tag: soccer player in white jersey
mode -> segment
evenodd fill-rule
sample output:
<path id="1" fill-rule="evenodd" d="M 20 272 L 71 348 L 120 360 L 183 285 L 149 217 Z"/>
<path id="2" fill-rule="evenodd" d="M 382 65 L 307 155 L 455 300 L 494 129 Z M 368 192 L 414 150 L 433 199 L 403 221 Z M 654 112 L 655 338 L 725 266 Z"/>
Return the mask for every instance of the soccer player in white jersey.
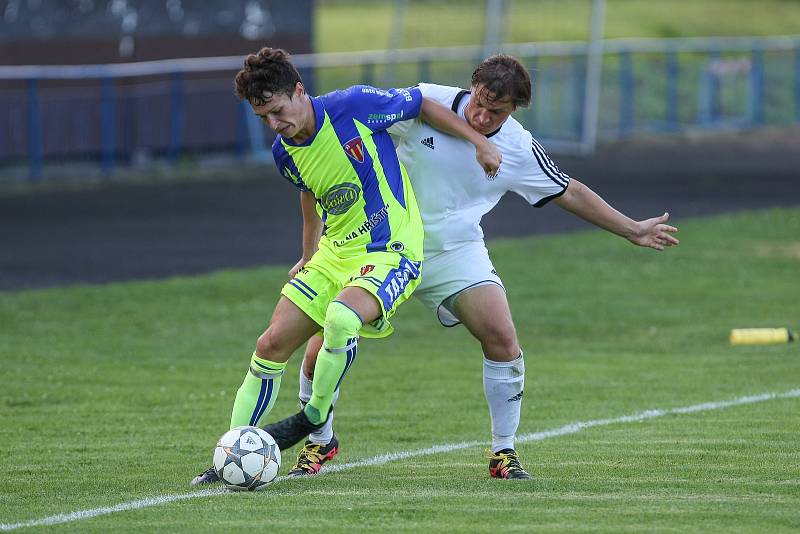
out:
<path id="1" fill-rule="evenodd" d="M 658 250 L 677 244 L 676 228 L 667 224 L 668 214 L 637 222 L 617 211 L 585 185 L 561 171 L 531 134 L 510 115 L 518 107 L 530 104 L 531 80 L 524 66 L 513 57 L 498 54 L 482 62 L 473 73 L 470 91 L 432 84 L 419 84 L 422 94 L 450 108 L 478 132 L 489 138 L 503 153 L 499 174 L 490 179 L 474 159 L 474 147 L 466 141 L 441 133 L 419 120 L 396 123 L 389 131 L 397 143 L 397 153 L 410 175 L 424 223 L 426 264 L 421 283 L 414 295 L 436 313 L 443 326 L 463 324 L 481 344 L 483 361 L 483 384 L 491 418 L 492 444 L 488 454 L 490 476 L 505 479 L 530 479 L 513 447 L 519 422 L 524 383 L 524 362 L 504 288 L 487 252 L 480 223 L 482 216 L 491 210 L 506 192 L 513 191 L 537 208 L 550 202 L 637 245 Z M 289 475 L 314 474 L 339 451 L 339 443 L 333 432 L 333 413 L 325 426 L 310 436 Z M 305 404 L 311 397 L 313 370 L 322 339 L 316 336 L 309 341 L 300 378 L 300 400 Z M 290 277 L 304 265 L 306 254 L 290 272 Z"/>

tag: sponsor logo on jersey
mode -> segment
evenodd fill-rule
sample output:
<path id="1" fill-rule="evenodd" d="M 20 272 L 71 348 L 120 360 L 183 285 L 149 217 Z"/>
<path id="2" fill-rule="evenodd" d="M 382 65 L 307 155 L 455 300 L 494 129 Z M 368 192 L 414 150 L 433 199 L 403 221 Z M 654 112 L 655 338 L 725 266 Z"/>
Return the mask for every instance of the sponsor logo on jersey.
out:
<path id="1" fill-rule="evenodd" d="M 322 197 L 321 204 L 324 210 L 330 214 L 339 215 L 344 213 L 358 201 L 361 191 L 358 185 L 351 183 L 343 183 L 332 186 Z"/>
<path id="2" fill-rule="evenodd" d="M 364 276 L 371 272 L 375 269 L 375 265 L 364 265 L 360 270 L 360 276 Z"/>
<path id="3" fill-rule="evenodd" d="M 434 144 L 434 139 L 432 136 L 421 140 L 421 144 L 431 149 L 435 149 Z"/>
<path id="4" fill-rule="evenodd" d="M 374 94 L 382 96 L 391 96 L 390 92 L 385 90 L 372 87 L 362 87 L 361 92 L 365 94 Z"/>
<path id="5" fill-rule="evenodd" d="M 364 223 L 359 226 L 357 230 L 351 232 L 342 239 L 336 239 L 332 240 L 333 245 L 337 247 L 344 246 L 347 242 L 360 236 L 370 231 L 381 223 L 388 215 L 389 206 L 386 204 L 381 209 L 370 216 Z"/>
<path id="6" fill-rule="evenodd" d="M 367 86 L 360 89 L 363 94 L 375 94 L 381 96 L 390 97 L 394 96 L 392 92 L 381 89 L 376 88 Z M 403 96 L 406 101 L 409 102 L 413 101 L 413 98 L 410 92 L 406 89 L 400 89 L 396 92 Z"/>
<path id="7" fill-rule="evenodd" d="M 378 294 L 382 301 L 386 310 L 390 309 L 399 296 L 403 294 L 410 280 L 416 280 L 420 275 L 420 263 L 411 261 L 401 256 L 401 260 L 398 268 L 391 271 L 379 289 Z"/>
<path id="8" fill-rule="evenodd" d="M 364 158 L 365 150 L 361 137 L 356 137 L 344 143 L 343 147 L 346 153 L 353 159 L 360 163 L 364 163 L 365 157 Z"/>
<path id="9" fill-rule="evenodd" d="M 372 113 L 368 114 L 367 119 L 367 124 L 378 124 L 388 122 L 392 122 L 402 120 L 405 113 L 402 110 L 398 113 Z"/>

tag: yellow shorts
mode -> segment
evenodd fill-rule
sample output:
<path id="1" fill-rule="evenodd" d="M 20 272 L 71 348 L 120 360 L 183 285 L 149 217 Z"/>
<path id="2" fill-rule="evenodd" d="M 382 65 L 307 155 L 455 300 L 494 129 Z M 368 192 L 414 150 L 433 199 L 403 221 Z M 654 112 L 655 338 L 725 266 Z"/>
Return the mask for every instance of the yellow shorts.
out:
<path id="1" fill-rule="evenodd" d="M 412 261 L 398 253 L 390 252 L 374 252 L 348 258 L 337 257 L 326 248 L 321 248 L 295 277 L 284 286 L 281 293 L 290 300 L 319 325 L 323 325 L 327 308 L 344 287 L 353 286 L 361 287 L 376 297 L 382 309 L 382 316 L 374 321 L 363 325 L 360 332 L 361 336 L 375 338 L 385 337 L 392 333 L 393 329 L 388 320 L 393 315 L 400 304 L 409 298 L 421 280 L 421 262 Z"/>

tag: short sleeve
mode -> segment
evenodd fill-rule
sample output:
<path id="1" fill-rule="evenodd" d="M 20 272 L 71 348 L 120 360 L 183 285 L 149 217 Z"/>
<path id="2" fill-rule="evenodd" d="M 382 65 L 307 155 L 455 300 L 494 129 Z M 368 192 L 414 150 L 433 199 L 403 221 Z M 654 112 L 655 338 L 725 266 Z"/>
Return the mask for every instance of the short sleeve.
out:
<path id="1" fill-rule="evenodd" d="M 566 173 L 562 172 L 548 155 L 544 149 L 535 139 L 531 137 L 530 157 L 511 189 L 535 207 L 542 207 L 551 200 L 560 196 L 565 192 L 569 184 L 570 178 Z"/>
<path id="2" fill-rule="evenodd" d="M 435 91 L 440 87 L 425 83 L 419 83 L 415 88 L 418 88 L 423 98 L 430 98 L 440 103 L 441 104 L 449 106 L 449 103 L 444 102 L 447 99 Z M 388 133 L 395 138 L 405 138 L 408 134 L 414 121 L 407 121 L 402 121 L 396 122 L 388 129 Z"/>
<path id="3" fill-rule="evenodd" d="M 280 135 L 273 141 L 272 150 L 275 163 L 281 175 L 285 178 L 301 191 L 311 191 L 303 181 L 299 171 L 294 162 L 283 146 L 280 140 Z"/>
<path id="4" fill-rule="evenodd" d="M 349 89 L 350 108 L 358 120 L 374 131 L 382 131 L 401 121 L 407 121 L 419 117 L 423 97 L 418 87 L 412 87 L 404 89 L 390 89 L 386 90 L 360 84 Z"/>

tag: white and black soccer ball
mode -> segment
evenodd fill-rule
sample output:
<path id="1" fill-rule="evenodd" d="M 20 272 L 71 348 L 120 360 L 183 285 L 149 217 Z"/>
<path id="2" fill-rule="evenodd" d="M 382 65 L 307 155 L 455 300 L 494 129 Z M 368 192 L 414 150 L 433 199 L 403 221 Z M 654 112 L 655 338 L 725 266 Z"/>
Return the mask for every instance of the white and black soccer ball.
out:
<path id="1" fill-rule="evenodd" d="M 262 489 L 276 478 L 281 462 L 281 457 L 279 448 L 272 436 L 261 428 L 250 426 L 243 426 L 229 430 L 219 440 L 214 451 L 213 462 L 216 473 L 228 489 L 238 491 L 247 490 L 252 491 Z"/>

